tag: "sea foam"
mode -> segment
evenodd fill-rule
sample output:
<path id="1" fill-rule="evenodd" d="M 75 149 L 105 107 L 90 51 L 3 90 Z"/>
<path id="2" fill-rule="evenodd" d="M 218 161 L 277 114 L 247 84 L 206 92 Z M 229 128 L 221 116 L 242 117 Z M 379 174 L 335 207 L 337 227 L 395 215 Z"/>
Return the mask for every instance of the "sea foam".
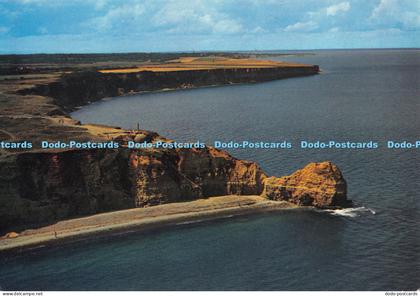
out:
<path id="1" fill-rule="evenodd" d="M 350 208 L 331 210 L 325 210 L 323 211 L 335 216 L 341 216 L 352 217 L 352 218 L 360 216 L 361 214 L 368 213 L 375 215 L 376 213 L 375 211 L 369 208 L 363 207 L 357 207 L 355 208 Z"/>

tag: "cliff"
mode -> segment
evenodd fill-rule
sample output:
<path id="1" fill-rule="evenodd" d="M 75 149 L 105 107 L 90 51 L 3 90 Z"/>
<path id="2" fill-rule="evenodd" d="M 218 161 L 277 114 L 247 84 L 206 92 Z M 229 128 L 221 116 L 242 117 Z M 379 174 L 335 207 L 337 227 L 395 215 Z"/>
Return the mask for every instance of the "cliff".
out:
<path id="1" fill-rule="evenodd" d="M 62 107 L 66 110 L 71 110 L 75 107 L 84 105 L 90 102 L 99 100 L 106 97 L 118 96 L 123 94 L 166 89 L 192 88 L 196 87 L 242 83 L 260 82 L 286 78 L 313 75 L 319 72 L 318 66 L 303 66 L 299 67 L 248 68 L 224 69 L 198 70 L 173 71 L 163 72 L 143 71 L 135 73 L 108 73 L 106 74 L 94 71 L 76 72 L 64 75 L 57 81 L 27 89 L 21 91 L 22 94 L 33 94 L 52 97 L 55 99 L 56 104 Z"/>
<path id="2" fill-rule="evenodd" d="M 210 147 L 202 149 L 116 150 L 75 150 L 51 153 L 21 153 L 7 157 L 1 161 L 0 180 L 1 197 L 0 202 L 1 231 L 14 230 L 47 224 L 67 218 L 136 207 L 142 207 L 223 195 L 260 195 L 272 200 L 283 200 L 303 206 L 312 206 L 321 208 L 344 207 L 351 205 L 346 197 L 346 183 L 338 168 L 329 162 L 311 164 L 287 177 L 267 177 L 256 163 L 236 159 L 227 153 Z"/>
<path id="3" fill-rule="evenodd" d="M 46 224 L 66 218 L 128 208 L 149 206 L 173 202 L 193 200 L 206 197 L 235 194 L 246 195 L 257 195 L 261 193 L 265 176 L 261 169 L 255 163 L 239 160 L 222 151 L 209 147 L 202 149 L 148 149 L 130 150 L 126 149 L 88 150 L 75 150 L 51 152 L 24 152 L 5 156 L 1 159 L 0 176 L 0 216 L 2 220 L 0 231 Z M 150 141 L 161 138 L 154 133 L 155 138 Z"/>
<path id="4" fill-rule="evenodd" d="M 198 199 L 207 197 L 236 194 L 241 195 L 261 195 L 274 200 L 287 200 L 300 205 L 322 207 L 340 207 L 349 205 L 346 199 L 346 184 L 338 168 L 329 163 L 313 164 L 288 177 L 278 178 L 268 178 L 256 163 L 237 159 L 225 152 L 209 147 L 201 149 L 168 149 L 44 150 L 38 149 L 15 151 L 0 150 L 0 232 L 23 229 L 52 223 L 63 219 L 122 209 Z M 96 72 L 82 72 L 67 74 L 57 79 L 36 81 L 36 85 L 26 81 L 0 83 L 0 99 L 5 107 L 1 112 L 3 127 L 0 131 L 0 137 L 5 140 L 32 140 L 37 148 L 37 139 L 91 139 L 107 141 L 110 135 L 123 146 L 128 141 L 169 141 L 150 131 L 126 131 L 116 128 L 81 125 L 70 118 L 65 111 L 88 102 L 125 93 L 174 88 L 196 87 L 208 85 L 252 82 L 315 74 L 318 70 L 316 66 L 283 69 L 279 68 L 223 69 L 169 72 L 147 72 L 116 74 L 104 74 Z"/>

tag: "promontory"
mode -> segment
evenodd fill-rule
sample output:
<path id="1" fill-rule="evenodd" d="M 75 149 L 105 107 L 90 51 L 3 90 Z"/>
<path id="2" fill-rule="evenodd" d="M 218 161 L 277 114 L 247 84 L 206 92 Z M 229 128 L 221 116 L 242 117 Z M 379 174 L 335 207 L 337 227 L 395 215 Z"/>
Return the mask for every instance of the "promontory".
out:
<path id="1" fill-rule="evenodd" d="M 1 56 L 0 97 L 0 140 L 4 142 L 18 142 L 31 141 L 32 147 L 28 149 L 0 149 L 0 235 L 13 232 L 18 234 L 26 229 L 45 227 L 66 219 L 77 218 L 107 212 L 198 200 L 224 196 L 223 203 L 219 203 L 219 208 L 230 203 L 225 200 L 250 196 L 254 198 L 252 204 L 265 201 L 287 203 L 292 206 L 309 206 L 321 208 L 337 208 L 349 206 L 346 183 L 338 167 L 330 162 L 311 163 L 288 176 L 280 177 L 268 177 L 255 162 L 240 160 L 223 151 L 208 146 L 198 149 L 123 149 L 128 141 L 141 142 L 171 141 L 154 132 L 140 129 L 126 130 L 116 127 L 82 124 L 72 119 L 68 113 L 78 107 L 103 98 L 143 92 L 240 83 L 249 83 L 318 74 L 319 66 L 276 62 L 233 56 L 171 56 L 162 61 L 146 60 L 136 63 L 136 60 L 92 63 L 86 66 L 88 58 L 82 57 L 72 64 L 70 55 L 68 61 L 55 56 L 43 57 L 22 57 L 25 62 L 20 63 L 18 57 Z M 40 149 L 40 141 L 45 140 L 109 141 L 111 139 L 121 145 L 119 149 Z M 41 58 L 57 61 L 50 63 L 40 63 Z"/>

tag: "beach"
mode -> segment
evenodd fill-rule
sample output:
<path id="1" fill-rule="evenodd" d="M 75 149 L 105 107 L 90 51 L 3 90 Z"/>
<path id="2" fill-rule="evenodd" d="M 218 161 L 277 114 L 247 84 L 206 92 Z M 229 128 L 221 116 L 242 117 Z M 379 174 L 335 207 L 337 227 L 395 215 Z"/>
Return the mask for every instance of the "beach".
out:
<path id="1" fill-rule="evenodd" d="M 185 223 L 190 223 L 247 214 L 264 211 L 271 211 L 283 209 L 291 209 L 298 208 L 296 205 L 282 201 L 271 201 L 259 196 L 248 195 L 250 196 L 229 195 L 191 201 L 167 204 L 150 207 L 124 210 L 93 215 L 85 217 L 60 221 L 54 224 L 35 229 L 29 229 L 22 232 L 16 237 L 12 238 L 0 238 L 0 252 L 11 251 L 16 251 L 59 244 L 71 241 L 119 233 L 123 233 L 129 230 L 144 230 Z"/>

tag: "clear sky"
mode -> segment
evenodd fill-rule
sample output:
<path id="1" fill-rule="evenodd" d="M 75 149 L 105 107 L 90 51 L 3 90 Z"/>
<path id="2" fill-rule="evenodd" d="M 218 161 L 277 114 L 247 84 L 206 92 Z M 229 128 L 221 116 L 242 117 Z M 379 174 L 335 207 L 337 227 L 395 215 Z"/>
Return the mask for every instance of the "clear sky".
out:
<path id="1" fill-rule="evenodd" d="M 0 0 L 0 53 L 107 52 L 166 51 L 235 50 L 317 49 L 332 48 L 363 48 L 420 47 L 420 0 L 213 0 L 129 0 L 125 1 L 97 0 Z"/>

